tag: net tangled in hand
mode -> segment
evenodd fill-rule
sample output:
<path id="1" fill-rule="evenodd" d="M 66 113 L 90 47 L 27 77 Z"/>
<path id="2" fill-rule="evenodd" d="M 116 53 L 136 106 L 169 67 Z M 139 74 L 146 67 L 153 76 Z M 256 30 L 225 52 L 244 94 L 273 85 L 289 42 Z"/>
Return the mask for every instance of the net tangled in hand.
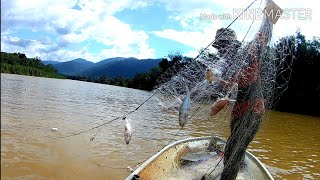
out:
<path id="1" fill-rule="evenodd" d="M 222 31 L 222 39 L 220 36 L 214 44 L 202 52 L 198 58 L 193 60 L 183 59 L 165 72 L 157 81 L 158 84 L 153 91 L 164 109 L 179 111 L 179 108 L 186 94 L 186 86 L 190 90 L 191 98 L 191 108 L 190 112 L 191 116 L 196 111 L 201 111 L 201 114 L 205 114 L 209 115 L 213 104 L 219 99 L 227 97 L 231 100 L 236 100 L 238 92 L 238 83 L 245 84 L 251 83 L 252 78 L 258 78 L 258 83 L 250 92 L 251 95 L 259 96 L 263 97 L 266 108 L 270 109 L 274 107 L 282 94 L 287 87 L 290 77 L 292 63 L 294 58 L 293 54 L 295 46 L 294 42 L 284 38 L 274 44 L 269 43 L 272 33 L 272 27 L 268 26 L 263 26 L 260 31 L 264 33 L 264 40 L 260 37 L 258 32 L 253 40 L 247 42 L 245 38 L 242 43 L 235 39 L 236 35 L 232 35 L 232 40 L 226 38 L 235 32 L 231 29 L 227 29 L 223 28 L 217 31 L 216 38 Z M 259 61 L 258 63 L 251 66 L 249 61 Z M 259 41 L 266 41 L 263 47 Z"/>
<path id="2" fill-rule="evenodd" d="M 225 149 L 224 164 L 224 169 L 221 175 L 222 179 L 234 179 L 242 165 L 245 164 L 244 159 L 245 151 L 259 129 L 265 109 L 271 109 L 276 104 L 280 97 L 287 87 L 291 72 L 291 67 L 294 57 L 295 42 L 289 38 L 284 38 L 275 43 L 271 43 L 273 24 L 274 22 L 265 14 L 259 26 L 255 27 L 253 23 L 246 29 L 240 28 L 239 34 L 246 34 L 241 42 L 237 39 L 235 31 L 230 28 L 222 28 L 217 30 L 215 39 L 212 44 L 203 50 L 198 57 L 193 60 L 183 59 L 165 72 L 158 80 L 158 85 L 154 90 L 159 101 L 165 110 L 179 111 L 186 95 L 187 89 L 189 89 L 191 105 L 190 110 L 189 121 L 191 121 L 196 112 L 202 116 L 215 115 L 227 106 L 231 107 L 231 117 L 230 126 L 231 134 L 229 138 Z M 248 40 L 247 35 L 251 28 L 256 29 L 252 38 Z M 267 8 L 277 7 L 272 1 L 267 0 Z"/>

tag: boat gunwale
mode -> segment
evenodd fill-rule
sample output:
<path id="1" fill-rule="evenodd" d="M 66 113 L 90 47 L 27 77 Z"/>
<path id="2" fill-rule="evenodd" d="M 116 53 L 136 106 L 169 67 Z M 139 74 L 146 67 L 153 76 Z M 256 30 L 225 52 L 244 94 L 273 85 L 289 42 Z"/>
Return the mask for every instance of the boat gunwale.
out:
<path id="1" fill-rule="evenodd" d="M 140 166 L 128 176 L 125 180 L 131 180 L 133 176 L 134 175 L 139 174 L 144 168 L 155 160 L 162 154 L 166 151 L 179 144 L 188 142 L 193 141 L 206 140 L 212 138 L 211 136 L 206 136 L 202 137 L 195 137 L 179 140 L 173 143 L 166 146 L 151 157 L 147 160 Z M 255 161 L 256 164 L 270 180 L 274 180 L 274 179 L 270 173 L 262 163 L 260 160 L 251 153 L 246 150 L 246 156 L 254 161 Z M 214 137 L 223 142 L 226 143 L 226 140 L 223 138 L 218 136 L 214 136 Z"/>

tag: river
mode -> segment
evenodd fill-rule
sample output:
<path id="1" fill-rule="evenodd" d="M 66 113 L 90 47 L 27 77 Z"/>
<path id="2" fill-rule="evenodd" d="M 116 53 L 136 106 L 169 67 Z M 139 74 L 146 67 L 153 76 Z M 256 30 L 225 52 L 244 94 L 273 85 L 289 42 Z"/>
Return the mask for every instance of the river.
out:
<path id="1" fill-rule="evenodd" d="M 173 136 L 180 128 L 175 114 L 169 113 L 163 113 L 156 102 L 152 99 L 139 109 L 128 117 L 131 121 L 134 132 L 130 144 L 126 145 L 123 138 L 124 122 L 120 119 L 100 128 L 75 136 L 67 138 L 57 138 L 90 128 L 133 110 L 142 102 L 150 96 L 149 92 L 126 88 L 86 82 L 5 74 L 1 74 L 1 179 L 123 179 L 130 173 L 126 168 L 144 160 L 158 151 L 171 140 Z M 260 130 L 254 140 L 250 145 L 249 150 L 263 162 L 276 179 L 320 179 L 320 118 L 302 115 L 270 111 L 266 115 Z M 174 140 L 192 137 L 207 136 L 213 133 L 226 138 L 229 132 L 228 125 L 228 118 L 217 118 L 210 119 L 194 119 Z M 89 140 L 97 133 L 93 141 Z M 51 130 L 56 127 L 58 131 Z"/>

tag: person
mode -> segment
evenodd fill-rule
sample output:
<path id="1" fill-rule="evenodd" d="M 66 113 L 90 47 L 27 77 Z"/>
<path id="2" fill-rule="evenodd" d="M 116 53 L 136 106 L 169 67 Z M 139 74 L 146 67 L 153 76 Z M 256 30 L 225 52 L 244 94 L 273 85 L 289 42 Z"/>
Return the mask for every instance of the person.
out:
<path id="1" fill-rule="evenodd" d="M 236 100 L 231 113 L 230 127 L 231 133 L 227 141 L 224 154 L 224 168 L 222 173 L 220 179 L 225 180 L 235 180 L 240 169 L 245 167 L 244 158 L 246 150 L 249 144 L 253 139 L 255 135 L 258 131 L 265 111 L 264 102 L 261 86 L 260 76 L 261 56 L 264 50 L 270 41 L 273 25 L 272 23 L 265 13 L 260 28 L 251 42 L 243 48 L 239 49 L 241 44 L 237 39 L 236 34 L 231 28 L 222 28 L 217 30 L 216 37 L 216 41 L 212 44 L 218 51 L 218 55 L 226 60 L 226 62 L 233 63 L 230 60 L 237 58 L 245 58 L 246 65 L 243 67 L 227 81 L 238 84 L 238 91 Z M 267 0 L 267 6 L 271 1 Z M 246 54 L 246 57 L 241 55 Z"/>

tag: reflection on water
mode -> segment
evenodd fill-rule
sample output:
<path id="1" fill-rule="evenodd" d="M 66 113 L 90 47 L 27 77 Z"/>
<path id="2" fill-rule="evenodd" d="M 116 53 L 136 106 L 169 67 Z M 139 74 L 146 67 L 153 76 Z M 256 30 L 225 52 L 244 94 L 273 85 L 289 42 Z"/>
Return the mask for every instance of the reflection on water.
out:
<path id="1" fill-rule="evenodd" d="M 130 145 L 125 144 L 123 136 L 124 124 L 121 119 L 102 128 L 92 143 L 89 139 L 98 131 L 94 130 L 81 135 L 63 139 L 57 137 L 86 129 L 95 125 L 112 119 L 134 109 L 150 95 L 148 92 L 99 84 L 67 80 L 63 80 L 1 74 L 1 178 L 7 179 L 122 179 L 130 173 L 126 168 L 144 160 L 161 149 L 173 136 L 180 129 L 176 113 L 164 112 L 155 101 L 151 100 L 130 116 L 134 132 Z M 320 122 L 320 118 L 277 112 L 268 112 L 260 131 L 251 145 L 249 150 L 261 160 L 269 169 L 276 179 L 320 179 L 320 173 Z M 229 120 L 225 116 L 218 118 L 210 119 L 197 117 L 175 138 L 176 140 L 191 137 L 207 136 L 214 133 L 227 138 L 229 131 L 228 126 Z M 56 133 L 50 129 L 54 127 L 59 129 Z"/>

